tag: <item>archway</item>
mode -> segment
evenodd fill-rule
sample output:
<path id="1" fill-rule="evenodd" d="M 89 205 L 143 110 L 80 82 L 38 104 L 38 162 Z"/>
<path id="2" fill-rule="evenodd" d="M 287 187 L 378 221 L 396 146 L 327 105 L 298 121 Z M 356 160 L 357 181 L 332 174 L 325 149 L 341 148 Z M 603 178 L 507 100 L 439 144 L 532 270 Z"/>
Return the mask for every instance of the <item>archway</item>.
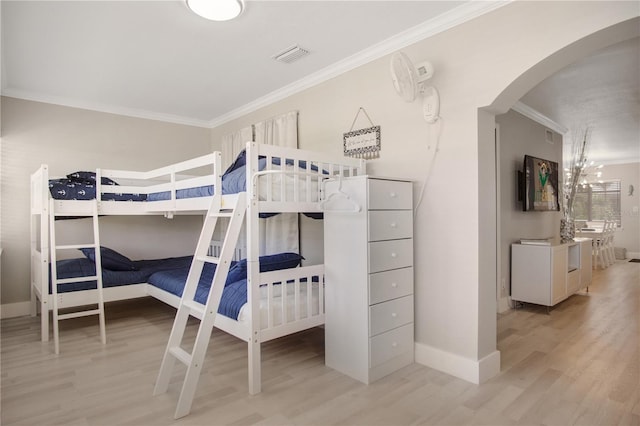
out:
<path id="1" fill-rule="evenodd" d="M 640 18 L 637 17 L 595 32 L 558 50 L 530 68 L 502 90 L 491 104 L 478 109 L 479 180 L 496 182 L 495 166 L 495 116 L 506 112 L 525 94 L 543 80 L 570 64 L 601 49 L 626 40 L 640 36 Z M 479 350 L 495 347 L 495 332 L 497 325 L 495 305 L 499 276 L 496 271 L 500 246 L 496 241 L 497 229 L 495 221 L 497 213 L 496 199 L 497 195 L 494 184 L 491 189 L 485 189 L 479 198 L 479 221 L 485 225 L 481 228 L 479 238 L 482 246 L 495 248 L 481 255 L 479 275 Z"/>

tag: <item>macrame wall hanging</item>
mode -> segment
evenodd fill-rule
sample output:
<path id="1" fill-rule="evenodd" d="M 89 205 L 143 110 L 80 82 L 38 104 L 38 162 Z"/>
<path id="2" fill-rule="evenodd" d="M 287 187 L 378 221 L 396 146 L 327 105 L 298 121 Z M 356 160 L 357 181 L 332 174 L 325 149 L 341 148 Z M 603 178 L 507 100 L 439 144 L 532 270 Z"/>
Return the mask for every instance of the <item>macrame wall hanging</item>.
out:
<path id="1" fill-rule="evenodd" d="M 381 135 L 380 126 L 375 126 L 364 108 L 360 107 L 357 112 L 349 132 L 343 134 L 343 139 L 344 153 L 346 156 L 367 159 L 379 158 L 379 154 L 381 147 Z M 372 127 L 353 130 L 359 115 L 362 110 Z"/>

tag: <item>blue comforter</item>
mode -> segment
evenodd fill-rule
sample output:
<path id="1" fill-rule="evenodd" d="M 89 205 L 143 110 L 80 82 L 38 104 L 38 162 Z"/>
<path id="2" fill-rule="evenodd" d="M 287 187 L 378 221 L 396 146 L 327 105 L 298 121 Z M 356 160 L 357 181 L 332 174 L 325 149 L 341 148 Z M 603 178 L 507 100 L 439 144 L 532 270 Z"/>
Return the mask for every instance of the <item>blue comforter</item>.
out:
<path id="1" fill-rule="evenodd" d="M 242 192 L 246 192 L 246 153 L 244 149 L 238 156 L 234 162 L 225 172 L 222 177 L 222 195 L 234 194 Z M 182 189 L 176 191 L 176 199 L 212 196 L 214 191 L 213 185 Z M 171 194 L 168 190 L 164 192 L 149 194 L 147 200 L 151 201 L 171 200 Z M 258 163 L 258 169 L 261 171 L 265 169 L 267 162 L 266 157 L 260 156 Z M 280 158 L 272 158 L 272 164 L 277 165 L 281 164 Z M 300 161 L 299 166 L 302 170 L 306 169 L 306 161 Z M 285 164 L 292 166 L 294 164 L 293 160 L 286 160 Z M 315 166 L 311 164 L 311 170 L 316 171 L 319 169 Z"/>
<path id="2" fill-rule="evenodd" d="M 54 199 L 69 200 L 90 200 L 96 198 L 96 174 L 93 172 L 74 172 L 61 179 L 53 179 L 49 180 L 49 188 L 51 195 Z M 146 200 L 146 194 L 107 193 L 102 195 L 102 200 L 129 201 L 142 201 Z M 101 185 L 118 186 L 118 183 L 106 177 L 101 177 Z"/>
<path id="3" fill-rule="evenodd" d="M 53 179 L 48 182 L 51 195 L 54 199 L 69 200 L 90 200 L 96 198 L 96 175 L 92 172 L 75 172 L 61 179 Z M 234 194 L 246 191 L 246 153 L 244 149 L 222 176 L 222 194 Z M 171 191 L 164 191 L 159 193 L 143 194 L 109 193 L 102 195 L 102 200 L 127 201 L 162 201 L 171 199 Z M 181 189 L 176 191 L 176 199 L 205 197 L 212 196 L 214 191 L 213 185 Z M 101 180 L 102 185 L 118 185 L 118 183 L 104 176 Z M 266 169 L 266 158 L 262 155 L 259 159 L 259 171 Z M 277 165 L 281 164 L 280 158 L 272 158 L 272 164 Z M 306 162 L 302 161 L 298 163 L 301 169 L 306 169 Z M 286 165 L 294 165 L 293 160 L 285 160 Z M 311 165 L 311 171 L 317 171 L 318 167 Z M 262 214 L 261 217 L 267 217 L 273 214 Z"/>
<path id="4" fill-rule="evenodd" d="M 188 269 L 191 263 L 192 256 L 161 259 L 132 261 L 137 270 L 120 271 L 103 268 L 103 273 L 102 275 L 104 288 L 141 283 L 146 283 L 151 276 L 157 272 L 184 268 Z M 57 261 L 56 265 L 58 278 L 71 278 L 96 275 L 95 262 L 86 258 L 76 258 Z M 62 284 L 58 286 L 58 292 L 60 293 L 83 290 L 95 289 L 97 285 L 95 280 Z"/>

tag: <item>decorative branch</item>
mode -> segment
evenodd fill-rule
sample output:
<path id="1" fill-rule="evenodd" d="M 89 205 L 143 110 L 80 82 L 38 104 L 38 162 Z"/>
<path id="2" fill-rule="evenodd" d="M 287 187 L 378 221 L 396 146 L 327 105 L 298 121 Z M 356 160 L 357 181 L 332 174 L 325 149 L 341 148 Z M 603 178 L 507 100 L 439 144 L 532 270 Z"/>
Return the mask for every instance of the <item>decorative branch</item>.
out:
<path id="1" fill-rule="evenodd" d="M 573 217 L 573 206 L 580 178 L 587 162 L 586 154 L 588 150 L 590 128 L 586 127 L 583 131 L 576 130 L 573 132 L 572 143 L 572 162 L 568 167 L 570 174 L 570 176 L 566 184 L 564 210 L 564 215 L 567 217 Z"/>

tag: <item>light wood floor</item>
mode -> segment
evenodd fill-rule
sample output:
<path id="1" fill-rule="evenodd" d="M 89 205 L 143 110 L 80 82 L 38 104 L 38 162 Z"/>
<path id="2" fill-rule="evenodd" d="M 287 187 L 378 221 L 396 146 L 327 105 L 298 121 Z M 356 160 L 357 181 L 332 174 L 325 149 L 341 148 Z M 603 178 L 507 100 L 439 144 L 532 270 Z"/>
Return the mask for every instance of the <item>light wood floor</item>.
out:
<path id="1" fill-rule="evenodd" d="M 640 263 L 619 262 L 605 271 L 594 271 L 594 281 L 589 293 L 579 293 L 556 307 L 547 316 L 545 308 L 528 306 L 498 318 L 498 345 L 502 360 L 501 374 L 479 387 L 415 363 L 367 387 L 324 366 L 322 329 L 315 329 L 263 345 L 263 392 L 255 396 L 247 395 L 246 344 L 219 331 L 214 333 L 191 414 L 176 422 L 173 417 L 181 376 L 175 376 L 168 393 L 155 398 L 151 394 L 175 310 L 151 298 L 107 305 L 107 346 L 101 346 L 95 318 L 64 321 L 61 331 L 61 355 L 54 356 L 52 343 L 39 342 L 38 319 L 25 317 L 1 321 L 1 419 L 3 425 L 94 425 L 243 424 L 390 425 L 412 424 L 551 425 L 640 425 L 639 383 Z"/>

